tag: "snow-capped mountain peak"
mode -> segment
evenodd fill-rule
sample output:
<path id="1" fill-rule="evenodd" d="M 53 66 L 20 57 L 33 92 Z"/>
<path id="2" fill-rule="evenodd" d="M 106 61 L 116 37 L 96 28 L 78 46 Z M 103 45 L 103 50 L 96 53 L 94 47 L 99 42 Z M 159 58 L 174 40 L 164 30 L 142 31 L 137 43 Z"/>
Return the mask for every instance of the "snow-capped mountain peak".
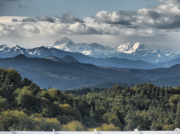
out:
<path id="1" fill-rule="evenodd" d="M 5 44 L 0 44 L 0 50 L 3 50 L 4 48 L 4 47 L 8 46 Z"/>
<path id="2" fill-rule="evenodd" d="M 54 47 L 54 48 L 66 51 L 73 52 L 77 52 L 81 53 L 85 55 L 92 56 L 97 58 L 104 57 L 104 58 L 111 57 L 124 57 L 123 54 L 128 55 L 137 55 L 146 56 L 150 54 L 154 50 L 152 50 L 146 46 L 142 43 L 141 42 L 131 43 L 122 44 L 117 47 L 104 46 L 100 44 L 96 43 L 89 43 L 91 44 L 85 43 L 80 43 L 76 44 L 72 42 L 69 38 L 65 37 L 61 38 L 63 39 L 57 41 L 48 47 Z"/>
<path id="3" fill-rule="evenodd" d="M 63 39 L 57 41 L 51 45 L 50 46 L 55 48 L 58 49 L 71 52 L 77 52 L 82 53 L 86 55 L 98 57 L 104 56 L 105 54 L 107 55 L 107 53 L 111 53 L 110 51 L 113 51 L 112 54 L 113 52 L 114 54 L 114 49 L 108 46 L 104 46 L 96 43 L 89 43 L 91 44 L 84 43 L 80 43 L 76 44 L 72 42 L 69 38 L 65 37 L 61 38 Z M 105 56 L 107 57 L 109 56 Z"/>
<path id="4" fill-rule="evenodd" d="M 123 53 L 131 54 L 132 53 L 138 51 L 145 51 L 149 50 L 149 48 L 145 46 L 145 45 L 140 42 L 132 43 L 128 42 L 130 43 L 122 44 L 120 45 L 116 48 L 118 52 Z"/>
<path id="5" fill-rule="evenodd" d="M 56 54 L 57 51 L 62 50 L 70 52 L 76 52 L 81 53 L 85 55 L 97 58 L 103 58 L 112 57 L 125 58 L 133 60 L 142 60 L 152 62 L 159 62 L 166 61 L 169 59 L 174 59 L 178 57 L 180 57 L 180 54 L 168 52 L 160 51 L 159 49 L 157 50 L 153 50 L 143 44 L 139 42 L 133 43 L 128 43 L 122 44 L 117 47 L 114 47 L 106 46 L 96 43 L 73 43 L 69 38 L 65 37 L 63 37 L 63 38 L 59 40 L 48 46 L 43 46 L 29 49 L 23 48 L 17 45 L 13 45 L 9 46 L 5 44 L 0 44 L 0 54 L 1 58 L 6 57 L 12 57 L 17 55 L 22 54 L 29 56 L 32 56 L 43 57 Z"/>
<path id="6" fill-rule="evenodd" d="M 62 45 L 65 44 L 63 45 L 69 44 L 73 44 L 73 43 L 69 38 L 65 37 L 63 37 L 63 38 L 55 42 L 50 46 L 54 46 L 52 47 Z"/>
<path id="7" fill-rule="evenodd" d="M 11 48 L 16 49 L 14 50 L 21 49 L 21 47 L 15 44 L 15 45 L 8 46 Z"/>
<path id="8" fill-rule="evenodd" d="M 67 37 L 63 37 L 60 41 L 61 43 L 72 44 L 74 43 Z"/>
<path id="9" fill-rule="evenodd" d="M 63 38 L 57 41 L 50 45 L 52 47 L 63 50 L 68 51 L 70 51 L 69 48 L 70 47 L 74 44 L 69 38 L 65 37 L 63 37 Z"/>
<path id="10" fill-rule="evenodd" d="M 25 48 L 23 48 L 15 44 L 16 45 L 12 45 L 0 44 L 0 54 L 5 54 L 7 55 L 5 56 L 6 55 L 2 55 L 1 59 L 2 58 L 3 58 L 7 56 L 8 55 L 8 57 L 12 57 L 20 54 L 24 54 L 27 53 Z"/>

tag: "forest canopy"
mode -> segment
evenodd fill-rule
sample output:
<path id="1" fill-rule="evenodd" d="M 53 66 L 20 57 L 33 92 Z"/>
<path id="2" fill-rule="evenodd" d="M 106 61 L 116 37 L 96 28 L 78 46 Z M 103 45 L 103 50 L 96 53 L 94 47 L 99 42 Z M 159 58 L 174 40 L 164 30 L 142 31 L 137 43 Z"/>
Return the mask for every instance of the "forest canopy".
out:
<path id="1" fill-rule="evenodd" d="M 171 130 L 180 127 L 180 87 L 163 87 L 161 88 L 150 83 L 138 84 L 132 87 L 117 85 L 109 89 L 96 89 L 92 90 L 88 89 L 84 89 L 80 90 L 63 92 L 54 88 L 42 89 L 30 80 L 26 78 L 22 79 L 21 75 L 15 69 L 6 69 L 0 68 L 0 131 L 19 130 L 53 131 L 53 129 L 61 131 L 65 130 L 70 131 L 82 131 L 86 130 L 91 131 L 96 128 L 99 131 L 106 131 L 113 130 L 111 131 L 125 130 L 130 131 L 136 128 L 139 130 Z"/>

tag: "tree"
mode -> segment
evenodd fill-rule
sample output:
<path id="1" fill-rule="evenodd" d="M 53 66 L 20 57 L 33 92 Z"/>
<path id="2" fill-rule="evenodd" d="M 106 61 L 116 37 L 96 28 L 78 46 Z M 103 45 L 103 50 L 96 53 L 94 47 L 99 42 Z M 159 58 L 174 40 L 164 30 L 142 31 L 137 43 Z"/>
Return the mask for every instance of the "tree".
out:
<path id="1" fill-rule="evenodd" d="M 22 82 L 23 84 L 23 86 L 28 86 L 32 84 L 32 81 L 26 78 L 24 78 Z"/>
<path id="2" fill-rule="evenodd" d="M 63 131 L 81 131 L 85 130 L 85 129 L 81 122 L 77 121 L 73 121 L 67 124 L 68 125 L 63 125 L 62 128 Z"/>
<path id="3" fill-rule="evenodd" d="M 160 130 L 161 128 L 161 126 L 156 122 L 158 121 L 154 120 L 153 121 L 150 127 L 150 130 Z"/>

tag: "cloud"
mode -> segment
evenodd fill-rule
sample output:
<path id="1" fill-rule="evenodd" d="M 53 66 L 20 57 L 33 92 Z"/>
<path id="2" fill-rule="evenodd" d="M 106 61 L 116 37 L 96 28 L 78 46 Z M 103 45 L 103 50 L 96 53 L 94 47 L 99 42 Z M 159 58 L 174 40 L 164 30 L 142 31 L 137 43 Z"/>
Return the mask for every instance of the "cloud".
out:
<path id="1" fill-rule="evenodd" d="M 32 18 L 28 18 L 30 17 L 23 19 L 22 22 L 36 22 L 36 19 Z"/>
<path id="2" fill-rule="evenodd" d="M 23 6 L 19 4 L 18 6 L 18 10 L 19 9 L 23 8 Z"/>
<path id="3" fill-rule="evenodd" d="M 16 19 L 12 19 L 13 22 L 18 22 L 18 20 Z"/>
<path id="4" fill-rule="evenodd" d="M 127 36 L 138 36 L 143 37 L 162 36 L 167 35 L 171 31 L 176 30 L 180 28 L 180 10 L 179 8 L 180 4 L 178 0 L 161 0 L 161 4 L 157 6 L 145 8 L 140 9 L 136 11 L 116 11 L 112 12 L 104 11 L 100 11 L 91 17 L 86 17 L 82 19 L 77 18 L 70 14 L 65 14 L 61 17 L 56 15 L 56 18 L 47 17 L 46 15 L 41 15 L 36 18 L 28 18 L 30 17 L 24 18 L 10 18 L 11 22 L 19 22 L 14 24 L 14 29 L 18 28 L 24 30 L 24 29 L 20 28 L 27 24 L 31 24 L 31 30 L 27 31 L 31 34 L 34 30 L 36 34 L 45 35 L 52 35 L 62 33 L 60 34 L 77 35 L 89 34 L 100 35 L 110 35 L 114 36 L 118 35 Z M 8 24 L 3 23 L 8 26 Z M 23 23 L 28 22 L 30 23 Z"/>
<path id="5" fill-rule="evenodd" d="M 155 11 L 148 11 L 148 16 L 153 19 L 159 19 L 162 15 L 162 14 Z"/>
<path id="6" fill-rule="evenodd" d="M 135 37 L 144 38 L 169 36 L 170 32 L 179 33 L 180 31 L 180 11 L 179 7 L 180 5 L 179 1 L 165 0 L 167 1 L 161 1 L 162 3 L 157 6 L 145 8 L 140 9 L 136 11 L 116 11 L 112 12 L 104 11 L 100 11 L 91 17 L 86 17 L 82 19 L 77 18 L 70 14 L 65 14 L 61 17 L 56 16 L 56 18 L 52 18 L 45 15 L 38 16 L 37 18 L 23 17 L 0 17 L 1 28 L 0 33 L 4 36 L 22 37 L 39 36 L 37 37 L 51 36 L 51 37 L 59 35 L 91 35 L 117 36 L 135 38 Z M 11 23 L 16 22 L 18 23 Z"/>
<path id="7" fill-rule="evenodd" d="M 151 7 L 147 8 L 140 9 L 135 12 L 131 11 L 116 11 L 109 13 L 111 12 L 105 11 L 100 11 L 93 16 L 92 19 L 100 24 L 106 23 L 107 24 L 113 24 L 113 26 L 117 25 L 117 27 L 130 28 L 148 28 L 146 27 L 157 29 L 173 29 L 180 28 L 180 8 L 179 10 L 180 4 L 180 0 L 159 0 L 163 3 L 158 6 Z"/>
<path id="8" fill-rule="evenodd" d="M 56 18 L 57 16 L 60 20 L 61 22 L 66 23 L 76 23 L 77 22 L 84 23 L 84 21 L 73 16 L 74 15 L 68 14 L 64 14 L 63 17 L 59 18 L 56 14 Z"/>
<path id="9" fill-rule="evenodd" d="M 180 40 L 178 35 L 180 34 L 180 0 L 158 0 L 162 3 L 157 6 L 150 7 L 138 9 L 137 11 L 115 11 L 111 12 L 105 11 L 98 11 L 95 15 L 86 17 L 82 19 L 76 17 L 70 14 L 65 14 L 61 17 L 52 18 L 45 15 L 38 16 L 37 18 L 8 16 L 0 16 L 0 37 L 1 41 L 8 42 L 19 43 L 19 41 L 22 46 L 28 44 L 29 46 L 34 45 L 47 45 L 58 39 L 63 36 L 67 36 L 71 38 L 77 42 L 86 42 L 90 43 L 94 42 L 101 43 L 107 45 L 117 45 L 129 42 L 142 42 L 147 45 L 148 44 L 156 44 L 160 46 L 160 48 L 166 48 L 165 45 L 172 49 L 177 48 L 179 44 Z"/>
<path id="10" fill-rule="evenodd" d="M 62 34 L 75 35 L 94 34 L 103 34 L 103 33 L 102 29 L 95 27 L 87 26 L 84 24 L 77 22 L 76 23 L 70 24 L 66 23 L 68 24 L 62 23 L 57 23 L 51 26 L 50 28 L 53 32 Z"/>
<path id="11" fill-rule="evenodd" d="M 36 26 L 30 25 L 24 25 L 22 28 L 23 32 L 29 34 L 29 33 L 33 34 L 37 34 L 41 32 L 40 31 Z"/>
<path id="12" fill-rule="evenodd" d="M 134 12 L 127 12 L 123 11 L 115 12 L 115 11 L 111 13 L 110 13 L 106 11 L 101 11 L 97 13 L 92 17 L 95 21 L 96 21 L 100 23 L 116 24 L 125 25 L 131 25 L 131 22 L 135 22 L 136 20 L 136 19 L 134 16 L 133 18 Z"/>
<path id="13" fill-rule="evenodd" d="M 40 33 L 40 31 L 36 26 L 27 24 L 23 25 L 21 24 L 13 26 L 15 25 L 7 25 L 9 26 L 2 24 L 0 24 L 0 28 L 1 36 L 4 37 L 8 36 L 11 37 L 22 37 L 20 38 L 24 37 L 22 38 L 27 37 L 31 37 L 35 35 Z"/>
<path id="14" fill-rule="evenodd" d="M 180 28 L 180 24 L 178 23 L 180 20 L 180 13 L 179 4 L 178 4 L 174 1 L 168 0 L 170 1 L 166 0 L 168 1 L 162 2 L 164 3 L 152 9 L 139 9 L 137 12 L 138 23 L 136 25 L 142 26 L 143 25 L 145 27 L 150 27 L 158 29 L 173 29 Z"/>
<path id="15" fill-rule="evenodd" d="M 36 18 L 40 21 L 45 21 L 53 23 L 55 22 L 53 18 L 45 16 L 46 15 L 40 15 L 40 16 Z"/>
<path id="16" fill-rule="evenodd" d="M 11 19 L 12 22 L 21 22 L 19 21 L 24 22 L 35 22 L 33 23 L 37 22 L 35 18 L 26 17 L 28 18 L 24 18 L 20 20 L 19 20 L 15 18 Z"/>
<path id="17" fill-rule="evenodd" d="M 69 25 L 68 29 L 70 32 L 70 34 L 98 34 L 102 35 L 103 34 L 103 30 L 99 28 L 95 27 L 85 26 L 87 25 L 77 22 L 76 23 Z"/>

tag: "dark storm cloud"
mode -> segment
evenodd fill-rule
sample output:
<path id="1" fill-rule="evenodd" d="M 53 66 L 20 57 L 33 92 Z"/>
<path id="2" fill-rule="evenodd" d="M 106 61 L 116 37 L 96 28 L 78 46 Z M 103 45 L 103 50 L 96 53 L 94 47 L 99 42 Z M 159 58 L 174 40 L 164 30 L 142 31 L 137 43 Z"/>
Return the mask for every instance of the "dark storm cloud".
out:
<path id="1" fill-rule="evenodd" d="M 73 23 L 77 22 L 84 23 L 84 21 L 73 16 L 74 15 L 68 14 L 64 14 L 63 17 L 59 18 L 61 21 L 61 22 L 66 23 Z"/>
<path id="2" fill-rule="evenodd" d="M 23 22 L 36 22 L 36 19 L 32 18 L 26 18 L 21 21 Z"/>
<path id="3" fill-rule="evenodd" d="M 53 23 L 55 22 L 53 18 L 45 16 L 46 15 L 40 15 L 40 16 L 36 18 L 40 21 L 45 21 Z"/>

